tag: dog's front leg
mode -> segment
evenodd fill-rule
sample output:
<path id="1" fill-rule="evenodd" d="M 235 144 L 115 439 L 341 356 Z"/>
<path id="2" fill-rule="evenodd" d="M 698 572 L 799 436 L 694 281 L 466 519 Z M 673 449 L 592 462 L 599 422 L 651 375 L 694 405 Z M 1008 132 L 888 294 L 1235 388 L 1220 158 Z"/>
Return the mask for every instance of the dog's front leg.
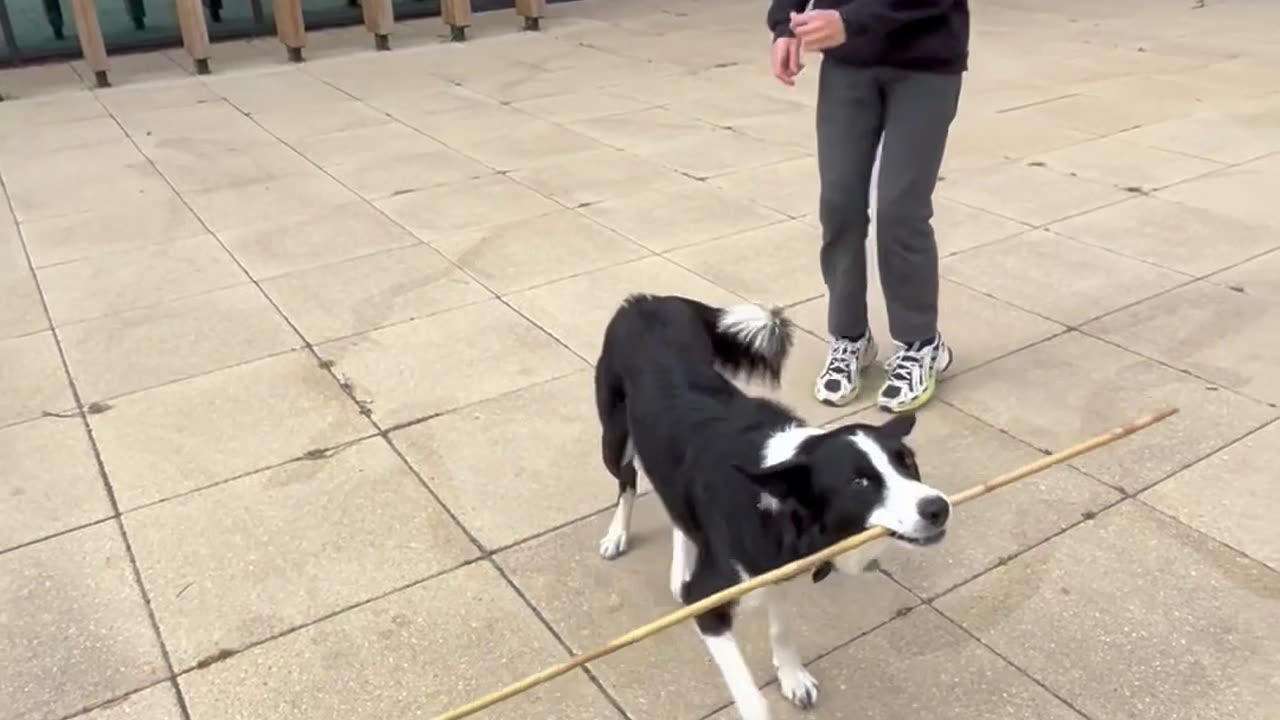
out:
<path id="1" fill-rule="evenodd" d="M 810 709 L 816 704 L 818 693 L 818 683 L 804 666 L 800 655 L 795 645 L 785 607 L 781 603 L 777 589 L 768 595 L 768 609 L 770 636 L 774 665 L 776 669 L 781 692 L 788 700 L 801 709 Z"/>
<path id="2" fill-rule="evenodd" d="M 769 720 L 769 711 L 765 697 L 756 684 L 731 629 L 726 627 L 718 634 L 711 634 L 700 628 L 702 638 L 728 686 L 741 720 Z"/>

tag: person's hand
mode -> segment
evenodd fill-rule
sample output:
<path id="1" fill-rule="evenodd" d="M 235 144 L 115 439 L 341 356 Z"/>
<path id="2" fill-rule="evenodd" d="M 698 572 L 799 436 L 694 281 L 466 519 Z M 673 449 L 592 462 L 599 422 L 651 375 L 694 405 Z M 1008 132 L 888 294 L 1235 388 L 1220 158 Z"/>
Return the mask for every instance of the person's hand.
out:
<path id="1" fill-rule="evenodd" d="M 774 40 L 772 50 L 772 70 L 774 77 L 784 84 L 790 86 L 795 86 L 795 78 L 804 67 L 800 56 L 800 41 L 793 37 L 780 37 Z"/>
<path id="2" fill-rule="evenodd" d="M 819 52 L 842 45 L 847 39 L 845 24 L 838 11 L 823 9 L 793 15 L 791 21 L 791 29 L 800 41 L 801 49 L 805 52 Z"/>

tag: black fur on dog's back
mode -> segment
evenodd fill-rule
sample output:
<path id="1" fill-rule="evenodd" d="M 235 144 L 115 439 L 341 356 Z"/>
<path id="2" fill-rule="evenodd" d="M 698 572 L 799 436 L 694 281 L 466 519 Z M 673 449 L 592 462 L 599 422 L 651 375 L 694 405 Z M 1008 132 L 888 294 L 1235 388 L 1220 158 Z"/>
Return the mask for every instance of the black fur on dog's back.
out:
<path id="1" fill-rule="evenodd" d="M 720 309 L 685 297 L 636 294 L 625 299 L 609 323 L 595 373 L 598 414 L 604 429 L 602 448 L 604 464 L 619 481 L 621 492 L 635 492 L 634 448 L 628 427 L 639 418 L 628 418 L 627 396 L 641 390 L 655 396 L 688 396 L 691 387 L 723 400 L 741 394 L 716 369 L 744 379 L 758 379 L 775 386 L 780 382 L 782 368 L 793 344 L 794 325 L 777 308 L 767 309 L 749 304 Z M 643 388 L 627 388 L 625 379 L 647 385 Z M 659 417 L 646 419 L 663 425 Z"/>

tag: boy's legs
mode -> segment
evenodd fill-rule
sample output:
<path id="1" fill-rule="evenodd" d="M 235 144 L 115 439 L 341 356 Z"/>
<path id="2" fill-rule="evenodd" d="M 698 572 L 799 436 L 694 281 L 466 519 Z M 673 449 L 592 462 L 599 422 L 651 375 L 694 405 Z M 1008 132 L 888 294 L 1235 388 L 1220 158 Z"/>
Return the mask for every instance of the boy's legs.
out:
<path id="1" fill-rule="evenodd" d="M 890 378 L 881 392 L 880 406 L 893 411 L 909 411 L 925 403 L 932 395 L 938 374 L 949 366 L 952 356 L 938 334 L 938 253 L 932 224 L 933 196 L 951 122 L 956 114 L 962 76 L 889 70 L 885 72 L 885 128 L 877 190 L 877 247 L 881 282 L 885 296 L 891 333 L 900 350 L 890 363 Z"/>
<path id="2" fill-rule="evenodd" d="M 821 402 L 834 405 L 848 404 L 857 393 L 859 371 L 875 359 L 875 350 L 867 331 L 866 272 L 866 241 L 869 222 L 868 211 L 871 177 L 884 120 L 883 90 L 877 70 L 854 67 L 823 59 L 819 83 L 817 113 L 818 165 L 821 185 L 819 211 L 823 237 L 819 260 L 829 296 L 828 329 L 833 339 L 830 354 L 815 386 L 815 394 Z"/>

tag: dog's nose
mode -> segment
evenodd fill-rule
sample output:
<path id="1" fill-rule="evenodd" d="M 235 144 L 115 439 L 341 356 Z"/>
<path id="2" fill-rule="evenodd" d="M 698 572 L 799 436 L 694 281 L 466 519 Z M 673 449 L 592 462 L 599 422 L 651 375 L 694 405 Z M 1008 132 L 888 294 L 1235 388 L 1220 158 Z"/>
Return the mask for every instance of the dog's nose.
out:
<path id="1" fill-rule="evenodd" d="M 942 528 L 948 521 L 951 507 L 949 501 L 943 496 L 932 496 L 918 501 L 918 512 L 923 519 L 935 527 Z"/>

